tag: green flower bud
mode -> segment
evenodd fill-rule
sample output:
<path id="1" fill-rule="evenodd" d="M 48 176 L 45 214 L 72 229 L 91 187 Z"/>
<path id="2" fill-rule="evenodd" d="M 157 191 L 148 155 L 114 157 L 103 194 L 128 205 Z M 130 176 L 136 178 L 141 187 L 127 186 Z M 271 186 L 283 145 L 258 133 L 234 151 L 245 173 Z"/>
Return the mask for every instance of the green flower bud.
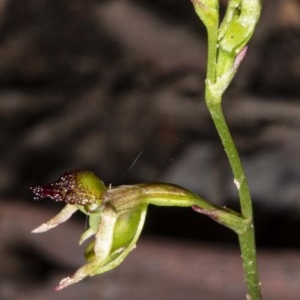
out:
<path id="1" fill-rule="evenodd" d="M 230 0 L 228 6 L 226 13 L 218 32 L 218 49 L 219 47 L 217 62 L 217 71 L 216 75 L 217 79 L 222 77 L 222 81 L 226 77 L 228 82 L 225 87 L 227 87 L 236 71 L 237 67 L 235 62 L 237 57 L 245 47 L 253 34 L 256 25 L 260 16 L 261 6 L 260 0 Z"/>
<path id="2" fill-rule="evenodd" d="M 226 52 L 238 54 L 245 46 L 248 42 L 253 34 L 254 30 L 259 18 L 261 9 L 261 0 L 230 0 L 228 6 L 225 16 L 220 27 L 218 36 L 219 40 L 219 47 Z"/>

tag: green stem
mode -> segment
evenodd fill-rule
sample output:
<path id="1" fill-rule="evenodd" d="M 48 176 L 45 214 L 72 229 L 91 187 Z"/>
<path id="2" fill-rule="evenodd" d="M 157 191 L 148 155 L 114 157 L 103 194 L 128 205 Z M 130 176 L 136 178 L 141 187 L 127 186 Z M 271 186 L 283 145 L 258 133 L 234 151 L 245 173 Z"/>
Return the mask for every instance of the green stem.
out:
<path id="1" fill-rule="evenodd" d="M 234 177 L 234 182 L 237 188 L 240 200 L 241 210 L 242 216 L 247 219 L 252 218 L 252 203 L 248 185 L 244 172 L 236 147 L 232 138 L 222 111 L 222 109 L 220 101 L 210 100 L 208 97 L 207 101 L 207 105 L 224 148 L 228 158 Z"/>
<path id="2" fill-rule="evenodd" d="M 240 159 L 223 114 L 220 102 L 215 99 L 206 99 L 208 107 L 221 140 L 223 145 L 233 172 L 234 178 L 234 182 L 237 188 L 239 196 L 241 209 L 241 213 L 244 219 L 249 220 L 249 225 L 246 231 L 238 234 L 245 276 L 245 280 L 248 287 L 249 299 L 254 300 L 262 299 L 258 271 L 256 254 L 255 235 L 253 221 L 252 203 L 248 185 Z"/>
<path id="3" fill-rule="evenodd" d="M 237 188 L 239 197 L 242 217 L 247 220 L 249 225 L 244 232 L 240 232 L 238 233 L 245 278 L 248 290 L 248 300 L 258 300 L 262 299 L 257 262 L 256 254 L 255 235 L 253 221 L 253 217 L 252 202 L 248 185 L 240 158 L 224 117 L 221 104 L 222 93 L 215 93 L 212 86 L 216 81 L 216 72 L 217 50 L 218 41 L 217 32 L 218 32 L 217 23 L 216 25 L 207 27 L 208 39 L 208 58 L 206 84 L 206 92 L 205 97 L 206 103 L 228 158 L 234 177 L 234 182 Z"/>

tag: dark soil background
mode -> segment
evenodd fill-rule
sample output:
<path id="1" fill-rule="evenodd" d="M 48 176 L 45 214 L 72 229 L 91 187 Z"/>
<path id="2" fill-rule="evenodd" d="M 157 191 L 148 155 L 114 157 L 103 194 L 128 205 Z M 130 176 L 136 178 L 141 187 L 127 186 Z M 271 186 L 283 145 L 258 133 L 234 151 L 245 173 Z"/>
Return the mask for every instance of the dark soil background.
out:
<path id="1" fill-rule="evenodd" d="M 48 289 L 61 277 L 58 273 L 71 272 L 78 264 L 81 249 L 75 246 L 85 220 L 79 216 L 70 225 L 70 232 L 64 227 L 45 237 L 30 235 L 30 230 L 60 209 L 61 205 L 48 201 L 34 203 L 28 189 L 30 185 L 50 182 L 66 171 L 77 169 L 91 169 L 110 185 L 160 181 L 176 183 L 194 191 L 218 204 L 238 208 L 232 176 L 224 152 L 204 104 L 204 84 L 206 61 L 206 37 L 204 28 L 195 15 L 190 1 L 156 0 L 113 0 L 109 1 L 83 0 L 2 0 L 0 6 L 0 231 L 0 299 L 60 299 Z M 267 274 L 265 281 L 270 280 L 270 299 L 297 299 L 295 287 L 289 287 L 291 294 L 281 294 L 273 287 L 284 281 L 283 290 L 288 288 L 286 281 L 300 280 L 300 268 L 292 267 L 296 259 L 299 266 L 299 255 L 300 200 L 300 2 L 296 0 L 265 0 L 262 18 L 248 50 L 247 56 L 223 101 L 226 116 L 244 163 L 254 201 L 258 247 L 263 253 L 263 261 L 276 260 L 282 267 L 274 280 Z M 177 209 L 150 207 L 143 237 L 152 241 L 141 246 L 147 256 L 157 252 L 176 256 L 174 248 L 182 249 L 181 255 L 185 255 L 184 245 L 204 246 L 203 255 L 212 252 L 219 258 L 221 249 L 237 249 L 237 238 L 228 230 L 188 209 Z M 222 296 L 207 287 L 207 295 L 199 299 L 241 299 L 244 290 L 234 290 L 226 296 L 223 291 L 231 284 L 223 281 Z M 185 284 L 190 293 L 158 293 L 161 299 L 199 298 L 196 282 L 194 287 Z M 154 299 L 145 295 L 146 285 L 133 296 L 129 290 L 119 290 L 124 299 Z M 93 299 L 85 290 L 63 299 L 81 297 Z M 108 293 L 96 299 L 119 299 L 119 294 Z M 162 241 L 178 241 L 172 246 L 160 247 Z M 120 275 L 107 275 L 118 278 L 127 286 L 121 271 Z M 140 263 L 132 261 L 134 267 L 146 260 L 142 253 Z M 215 286 L 216 278 L 203 286 Z M 180 284 L 169 280 L 165 286 Z M 211 265 L 212 273 L 219 267 Z M 290 269 L 284 276 L 280 271 Z M 195 279 L 202 274 L 195 272 Z M 142 275 L 134 275 L 132 281 Z"/>

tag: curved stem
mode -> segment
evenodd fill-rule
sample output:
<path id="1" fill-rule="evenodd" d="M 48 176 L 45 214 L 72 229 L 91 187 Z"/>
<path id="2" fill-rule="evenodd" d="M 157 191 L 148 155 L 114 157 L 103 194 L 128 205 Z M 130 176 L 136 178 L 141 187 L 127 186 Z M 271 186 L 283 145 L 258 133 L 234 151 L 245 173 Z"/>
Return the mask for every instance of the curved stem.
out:
<path id="1" fill-rule="evenodd" d="M 245 280 L 247 284 L 249 295 L 248 299 L 257 300 L 262 299 L 260 285 L 256 255 L 255 234 L 254 230 L 253 219 L 252 202 L 248 185 L 240 159 L 223 114 L 220 102 L 207 100 L 207 104 L 217 130 L 223 145 L 233 172 L 234 178 L 234 182 L 237 188 L 239 196 L 241 209 L 241 213 L 244 219 L 249 220 L 249 225 L 246 231 L 238 234 L 245 276 Z"/>
<path id="2" fill-rule="evenodd" d="M 258 300 L 262 299 L 258 270 L 256 254 L 255 235 L 253 221 L 253 217 L 252 202 L 248 185 L 240 158 L 224 117 L 221 104 L 222 96 L 224 90 L 218 88 L 216 81 L 221 79 L 216 77 L 216 64 L 218 53 L 217 44 L 218 46 L 218 24 L 216 23 L 212 26 L 206 26 L 208 37 L 208 57 L 205 98 L 207 106 L 212 118 L 222 143 L 230 164 L 234 178 L 234 182 L 237 188 L 240 201 L 241 213 L 243 219 L 248 221 L 248 225 L 245 231 L 237 233 L 239 237 L 239 241 L 245 277 L 249 294 L 247 298 L 249 300 Z"/>
<path id="3" fill-rule="evenodd" d="M 252 202 L 250 194 L 249 188 L 239 155 L 229 130 L 222 110 L 221 103 L 218 101 L 211 101 L 207 98 L 207 105 L 220 138 L 229 161 L 234 177 L 234 183 L 238 191 L 240 202 L 242 216 L 247 219 L 252 218 L 253 213 L 252 210 Z"/>

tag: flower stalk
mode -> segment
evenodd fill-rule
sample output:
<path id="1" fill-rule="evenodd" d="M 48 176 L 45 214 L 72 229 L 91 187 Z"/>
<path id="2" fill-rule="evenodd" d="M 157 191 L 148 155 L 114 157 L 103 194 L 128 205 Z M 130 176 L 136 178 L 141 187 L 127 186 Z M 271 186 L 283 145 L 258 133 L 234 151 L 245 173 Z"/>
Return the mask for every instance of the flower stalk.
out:
<path id="1" fill-rule="evenodd" d="M 192 0 L 197 14 L 204 24 L 207 30 L 208 40 L 208 56 L 206 82 L 205 97 L 205 101 L 227 155 L 233 174 L 235 183 L 239 197 L 242 217 L 250 223 L 244 232 L 238 233 L 246 283 L 248 288 L 247 300 L 262 300 L 256 255 L 255 238 L 253 220 L 252 202 L 247 181 L 239 155 L 227 125 L 222 108 L 222 95 L 232 80 L 237 70 L 247 51 L 247 44 L 253 33 L 259 18 L 261 9 L 261 0 L 229 0 L 226 12 L 221 24 L 219 26 L 219 12 L 218 1 L 210 0 Z"/>

